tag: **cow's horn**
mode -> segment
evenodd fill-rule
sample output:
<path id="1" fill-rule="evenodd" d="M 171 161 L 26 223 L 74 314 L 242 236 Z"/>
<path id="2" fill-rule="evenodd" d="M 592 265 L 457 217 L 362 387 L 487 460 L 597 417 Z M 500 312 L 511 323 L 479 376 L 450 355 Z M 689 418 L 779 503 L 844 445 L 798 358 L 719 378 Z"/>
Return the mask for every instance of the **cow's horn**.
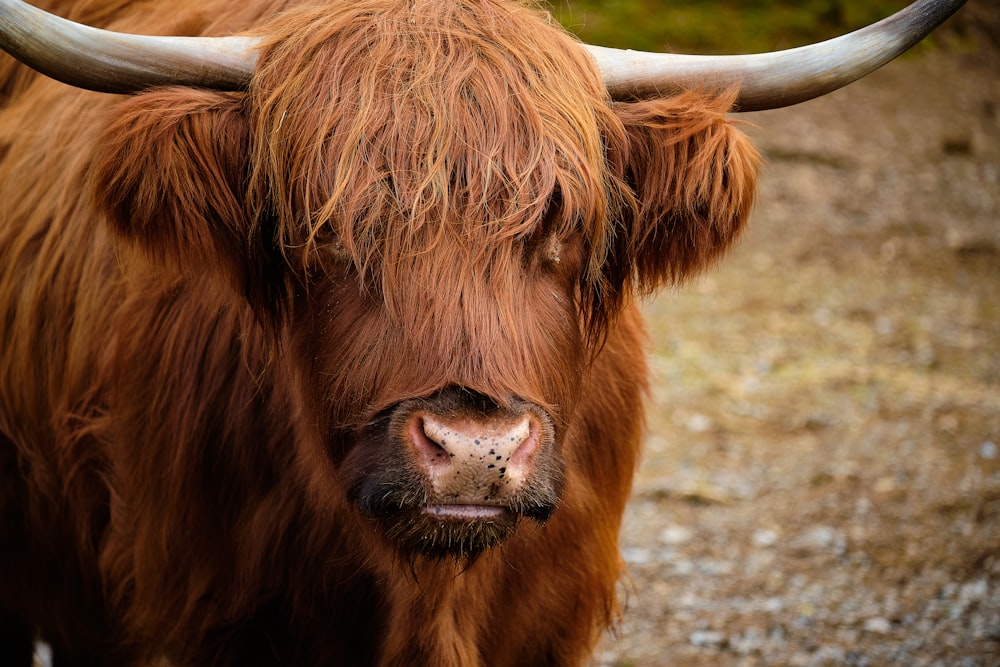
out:
<path id="1" fill-rule="evenodd" d="M 829 93 L 876 70 L 920 41 L 961 7 L 967 0 L 918 0 L 886 19 L 843 36 L 819 43 L 782 51 L 747 55 L 701 56 L 640 52 L 588 46 L 611 96 L 620 99 L 659 97 L 685 89 L 704 88 L 719 90 L 738 85 L 740 89 L 734 108 L 740 112 L 777 108 L 798 103 Z"/>
<path id="2" fill-rule="evenodd" d="M 725 56 L 699 56 L 639 52 L 587 46 L 612 97 L 622 99 L 659 96 L 694 87 L 723 89 L 738 84 L 741 89 L 734 108 L 744 111 L 783 107 L 826 94 L 870 73 L 914 45 L 961 7 L 966 0 L 919 0 L 889 18 L 839 38 L 786 51 L 760 54 Z M 244 89 L 253 71 L 258 40 L 246 37 L 221 37 L 213 38 L 141 36 L 105 31 L 65 20 L 16 0 L 0 0 L 0 47 L 33 68 L 71 85 L 106 92 L 131 92 L 156 85 L 179 84 L 230 90 Z"/>
<path id="3" fill-rule="evenodd" d="M 34 69 L 70 85 L 102 92 L 127 93 L 158 85 L 187 85 L 226 90 L 238 90 L 246 87 L 254 68 L 258 39 L 245 37 L 168 37 L 133 35 L 102 30 L 66 20 L 17 0 L 0 0 L 0 47 Z"/>

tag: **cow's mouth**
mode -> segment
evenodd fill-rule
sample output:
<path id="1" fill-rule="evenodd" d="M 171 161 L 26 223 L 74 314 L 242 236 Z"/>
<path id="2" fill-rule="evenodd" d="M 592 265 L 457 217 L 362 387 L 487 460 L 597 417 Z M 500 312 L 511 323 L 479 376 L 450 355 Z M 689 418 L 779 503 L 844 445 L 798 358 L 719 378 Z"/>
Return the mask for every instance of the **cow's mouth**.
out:
<path id="1" fill-rule="evenodd" d="M 355 499 L 362 511 L 377 522 L 384 534 L 404 554 L 438 558 L 469 559 L 496 547 L 509 538 L 523 519 L 545 522 L 556 509 L 556 502 L 520 502 L 513 506 L 506 505 L 435 502 L 407 505 L 399 504 L 400 496 L 394 493 L 381 496 L 379 502 L 372 496 L 363 493 Z"/>
<path id="2" fill-rule="evenodd" d="M 441 520 L 467 521 L 486 520 L 496 520 L 512 512 L 507 508 L 495 505 L 469 504 L 433 504 L 425 507 L 423 511 L 432 517 Z"/>
<path id="3" fill-rule="evenodd" d="M 386 535 L 404 553 L 437 558 L 474 558 L 484 552 L 497 546 L 507 539 L 517 526 L 521 515 L 507 507 L 490 505 L 467 505 L 433 504 L 418 508 L 404 509 L 377 517 Z"/>

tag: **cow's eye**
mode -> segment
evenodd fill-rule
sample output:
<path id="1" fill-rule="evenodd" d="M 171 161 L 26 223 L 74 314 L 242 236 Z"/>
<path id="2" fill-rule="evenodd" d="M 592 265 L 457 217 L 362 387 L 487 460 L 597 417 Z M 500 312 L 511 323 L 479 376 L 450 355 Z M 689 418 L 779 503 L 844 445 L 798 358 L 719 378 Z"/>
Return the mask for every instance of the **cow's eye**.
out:
<path id="1" fill-rule="evenodd" d="M 327 246 L 327 250 L 326 251 L 333 260 L 340 262 L 348 262 L 352 259 L 350 253 L 344 246 L 339 237 L 335 236 Z"/>
<path id="2" fill-rule="evenodd" d="M 314 234 L 315 247 L 323 261 L 346 262 L 351 260 L 351 255 L 342 242 L 340 235 L 327 224 L 316 230 Z"/>

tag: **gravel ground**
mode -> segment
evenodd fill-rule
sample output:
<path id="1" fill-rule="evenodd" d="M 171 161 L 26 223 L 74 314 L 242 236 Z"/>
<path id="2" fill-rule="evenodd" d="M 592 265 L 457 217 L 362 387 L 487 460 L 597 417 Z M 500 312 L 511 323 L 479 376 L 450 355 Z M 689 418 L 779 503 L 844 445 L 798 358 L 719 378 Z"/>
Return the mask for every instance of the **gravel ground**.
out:
<path id="1" fill-rule="evenodd" d="M 992 667 L 1000 664 L 1000 45 L 1000 4 L 972 0 L 938 39 L 936 44 L 822 100 L 746 117 L 770 161 L 747 240 L 717 270 L 681 291 L 662 294 L 647 304 L 655 383 L 645 455 L 623 530 L 623 548 L 632 578 L 622 586 L 627 608 L 620 629 L 602 643 L 594 665 L 634 666 L 877 665 Z"/>

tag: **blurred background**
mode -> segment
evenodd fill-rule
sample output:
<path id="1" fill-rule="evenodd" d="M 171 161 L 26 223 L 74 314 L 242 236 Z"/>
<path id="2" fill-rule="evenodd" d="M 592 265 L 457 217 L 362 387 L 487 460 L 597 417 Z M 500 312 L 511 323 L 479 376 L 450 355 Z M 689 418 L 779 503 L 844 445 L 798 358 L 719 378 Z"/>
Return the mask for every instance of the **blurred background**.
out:
<path id="1" fill-rule="evenodd" d="M 736 116 L 769 159 L 749 232 L 739 247 L 714 270 L 683 288 L 664 291 L 646 303 L 653 379 L 646 450 L 623 529 L 623 550 L 632 578 L 621 587 L 626 609 L 618 632 L 604 639 L 593 664 L 622 666 L 879 665 L 989 667 L 1000 665 L 1000 1 L 972 0 L 944 27 L 902 59 L 834 94 L 787 109 Z M 888 15 L 907 4 L 888 0 L 772 1 L 558 0 L 551 8 L 562 23 L 590 44 L 696 53 L 740 53 L 790 48 L 847 32 Z"/>
<path id="2" fill-rule="evenodd" d="M 802 0 L 798 2 L 766 0 L 552 0 L 552 12 L 563 25 L 589 43 L 621 48 L 658 51 L 693 52 L 711 54 L 757 52 L 789 48 L 839 35 L 884 18 L 908 4 L 900 0 Z"/>

